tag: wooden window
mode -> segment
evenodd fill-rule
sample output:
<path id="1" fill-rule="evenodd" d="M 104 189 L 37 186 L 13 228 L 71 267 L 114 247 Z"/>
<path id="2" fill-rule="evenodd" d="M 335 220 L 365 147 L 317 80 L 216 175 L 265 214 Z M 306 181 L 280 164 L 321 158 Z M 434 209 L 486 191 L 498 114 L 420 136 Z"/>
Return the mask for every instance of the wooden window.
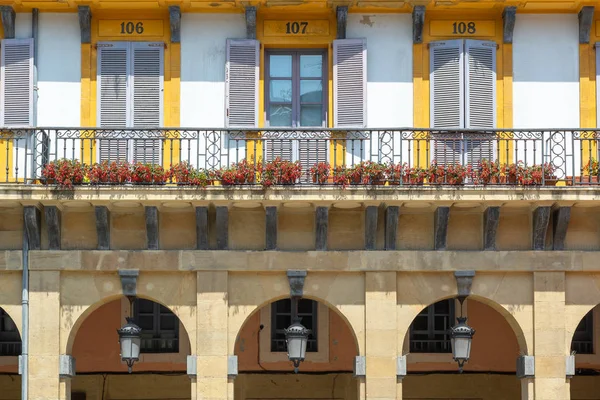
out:
<path id="1" fill-rule="evenodd" d="M 451 347 L 449 331 L 455 320 L 455 314 L 454 299 L 450 299 L 441 301 L 429 306 L 419 313 L 411 325 L 410 330 L 410 353 L 451 353 Z"/>
<path id="2" fill-rule="evenodd" d="M 12 318 L 0 307 L 0 356 L 17 356 L 21 354 L 21 341 L 19 332 Z"/>
<path id="3" fill-rule="evenodd" d="M 291 299 L 283 299 L 271 304 L 271 352 L 285 352 L 287 349 L 284 330 L 290 326 L 292 322 L 291 307 Z M 309 337 L 307 347 L 307 352 L 318 352 L 317 316 L 318 302 L 306 299 L 301 299 L 298 303 L 298 315 L 301 319 L 301 324 L 312 331 Z"/>
<path id="4" fill-rule="evenodd" d="M 594 320 L 593 318 L 594 310 L 592 310 L 583 318 L 577 327 L 574 334 L 571 347 L 571 350 L 579 354 L 594 354 Z"/>
<path id="5" fill-rule="evenodd" d="M 486 138 L 491 133 L 485 131 L 496 128 L 496 42 L 473 40 L 449 40 L 430 43 L 430 128 L 447 131 L 439 134 L 434 133 L 433 150 L 433 158 L 441 164 L 459 163 L 476 165 L 481 159 L 494 160 L 493 141 Z M 472 129 L 477 131 L 472 133 L 451 132 L 459 129 Z"/>
<path id="6" fill-rule="evenodd" d="M 9 127 L 29 127 L 34 125 L 33 111 L 33 39 L 4 39 L 1 45 L 1 74 L 0 78 L 1 82 L 0 99 L 0 126 Z"/>
<path id="7" fill-rule="evenodd" d="M 135 321 L 142 329 L 141 353 L 179 353 L 179 318 L 167 308 L 155 302 L 144 299 L 136 299 L 134 307 L 135 317 Z"/>
<path id="8" fill-rule="evenodd" d="M 164 45 L 160 43 L 134 42 L 98 43 L 98 125 L 103 128 L 111 128 L 97 133 L 99 140 L 99 160 L 128 161 L 150 163 L 161 163 L 162 156 L 161 145 L 162 132 L 158 130 L 162 125 L 163 117 Z M 136 139 L 123 139 L 122 128 L 149 128 L 146 132 L 136 134 Z"/>

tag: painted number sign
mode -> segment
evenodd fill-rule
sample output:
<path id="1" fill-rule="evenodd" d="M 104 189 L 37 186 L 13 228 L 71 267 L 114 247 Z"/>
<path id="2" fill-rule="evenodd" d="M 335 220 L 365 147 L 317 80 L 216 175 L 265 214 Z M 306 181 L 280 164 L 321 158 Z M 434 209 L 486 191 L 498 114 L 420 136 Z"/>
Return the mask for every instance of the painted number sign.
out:
<path id="1" fill-rule="evenodd" d="M 112 37 L 116 36 L 127 37 L 163 36 L 163 20 L 99 20 L 99 37 Z"/>
<path id="2" fill-rule="evenodd" d="M 329 20 L 268 20 L 264 22 L 264 36 L 271 37 L 309 36 L 329 36 Z"/>
<path id="3" fill-rule="evenodd" d="M 472 36 L 491 37 L 495 36 L 495 21 L 456 21 L 448 20 L 438 21 L 440 20 L 430 22 L 430 36 Z"/>

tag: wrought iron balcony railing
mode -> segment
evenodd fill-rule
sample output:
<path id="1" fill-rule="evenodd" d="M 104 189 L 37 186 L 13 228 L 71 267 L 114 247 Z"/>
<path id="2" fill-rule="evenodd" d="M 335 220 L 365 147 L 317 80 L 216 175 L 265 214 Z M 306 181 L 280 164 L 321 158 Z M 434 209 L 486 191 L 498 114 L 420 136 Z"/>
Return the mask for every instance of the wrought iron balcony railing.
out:
<path id="1" fill-rule="evenodd" d="M 470 165 L 474 171 L 481 171 L 481 160 L 497 161 L 503 169 L 499 176 L 484 183 L 514 184 L 510 168 L 522 168 L 521 174 L 530 174 L 538 166 L 541 171 L 541 184 L 563 182 L 567 185 L 595 184 L 598 180 L 598 158 L 600 130 L 560 129 L 500 130 L 479 131 L 469 130 L 446 131 L 422 129 L 375 129 L 353 130 L 327 129 L 269 129 L 250 130 L 162 128 L 109 129 L 105 128 L 33 128 L 29 129 L 2 129 L 0 141 L 0 183 L 40 183 L 44 166 L 53 161 L 63 159 L 78 160 L 88 165 L 106 160 L 160 164 L 166 168 L 184 161 L 197 168 L 213 172 L 245 159 L 255 164 L 264 164 L 277 157 L 301 162 L 303 174 L 299 184 L 312 184 L 309 169 L 319 162 L 329 163 L 332 169 L 351 169 L 365 161 L 401 166 L 403 176 L 397 178 L 399 184 L 412 184 L 406 174 L 436 165 Z M 473 179 L 472 174 L 459 183 L 475 183 L 481 176 Z M 445 175 L 438 183 L 454 184 Z M 357 183 L 370 183 L 365 180 Z"/>

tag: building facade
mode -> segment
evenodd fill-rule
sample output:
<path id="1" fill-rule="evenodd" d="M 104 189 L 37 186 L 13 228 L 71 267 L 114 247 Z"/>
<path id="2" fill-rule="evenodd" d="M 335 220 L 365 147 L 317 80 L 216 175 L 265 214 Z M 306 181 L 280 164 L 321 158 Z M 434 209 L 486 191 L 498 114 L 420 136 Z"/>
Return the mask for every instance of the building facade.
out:
<path id="1" fill-rule="evenodd" d="M 540 0 L 510 1 L 348 1 L 300 0 L 216 1 L 1 0 L 0 121 L 0 390 L 0 399 L 165 400 L 169 399 L 228 400 L 299 399 L 307 400 L 472 399 L 600 400 L 600 294 L 599 89 L 600 6 L 592 2 Z M 294 319 L 291 297 L 295 292 L 302 324 L 311 330 L 306 358 L 295 375 L 286 353 L 285 330 Z M 130 374 L 121 359 L 117 332 L 129 316 L 142 328 L 141 356 Z M 449 330 L 462 315 L 475 330 L 470 359 L 461 374 L 452 358 Z M 468 297 L 462 306 L 456 299 L 465 289 Z M 132 308 L 125 294 L 135 294 Z"/>

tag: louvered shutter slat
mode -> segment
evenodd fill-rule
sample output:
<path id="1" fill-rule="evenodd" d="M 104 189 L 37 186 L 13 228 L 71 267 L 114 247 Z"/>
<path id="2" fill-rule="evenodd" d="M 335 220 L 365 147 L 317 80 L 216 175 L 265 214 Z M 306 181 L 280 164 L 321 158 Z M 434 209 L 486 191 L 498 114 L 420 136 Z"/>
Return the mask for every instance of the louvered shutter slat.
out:
<path id="1" fill-rule="evenodd" d="M 6 39 L 2 41 L 1 50 L 1 79 L 2 85 L 1 96 L 2 118 L 1 125 L 9 127 L 24 127 L 33 125 L 33 48 L 34 44 L 33 39 Z"/>
<path id="2" fill-rule="evenodd" d="M 440 42 L 431 43 L 430 58 L 430 109 L 431 119 L 430 123 L 432 128 L 446 130 L 464 128 L 464 82 L 463 43 L 460 39 Z M 459 134 L 444 133 L 440 134 L 433 134 L 433 156 L 439 164 L 447 164 L 461 162 L 461 142 Z"/>
<path id="3" fill-rule="evenodd" d="M 334 41 L 334 122 L 336 127 L 362 128 L 366 127 L 366 95 L 367 63 L 366 39 L 342 39 Z"/>
<path id="4" fill-rule="evenodd" d="M 496 43 L 488 41 L 467 40 L 465 48 L 466 58 L 466 115 L 466 127 L 472 129 L 494 129 L 496 125 Z M 477 165 L 482 159 L 493 160 L 494 156 L 493 142 L 491 138 L 492 134 L 482 132 L 478 134 L 472 134 L 470 138 L 465 138 L 467 158 L 470 163 Z M 491 139 L 486 139 L 487 135 Z"/>
<path id="5" fill-rule="evenodd" d="M 99 126 L 103 128 L 110 128 L 121 129 L 127 127 L 128 101 L 127 85 L 128 73 L 128 48 L 126 42 L 98 48 L 98 118 Z M 128 141 L 119 139 L 115 131 L 105 131 L 98 143 L 100 161 L 128 161 Z"/>
<path id="6" fill-rule="evenodd" d="M 144 43 L 132 43 L 133 60 L 132 75 L 132 122 L 134 128 L 158 128 L 162 126 L 163 104 L 163 49 L 160 44 Z M 161 164 L 161 144 L 160 131 L 149 131 L 145 133 L 147 139 L 134 139 L 133 148 L 134 162 Z"/>
<path id="7" fill-rule="evenodd" d="M 249 128 L 253 128 L 258 126 L 258 92 L 259 70 L 259 42 L 255 40 L 235 40 L 229 39 L 227 43 L 226 82 L 226 124 L 228 127 Z"/>

